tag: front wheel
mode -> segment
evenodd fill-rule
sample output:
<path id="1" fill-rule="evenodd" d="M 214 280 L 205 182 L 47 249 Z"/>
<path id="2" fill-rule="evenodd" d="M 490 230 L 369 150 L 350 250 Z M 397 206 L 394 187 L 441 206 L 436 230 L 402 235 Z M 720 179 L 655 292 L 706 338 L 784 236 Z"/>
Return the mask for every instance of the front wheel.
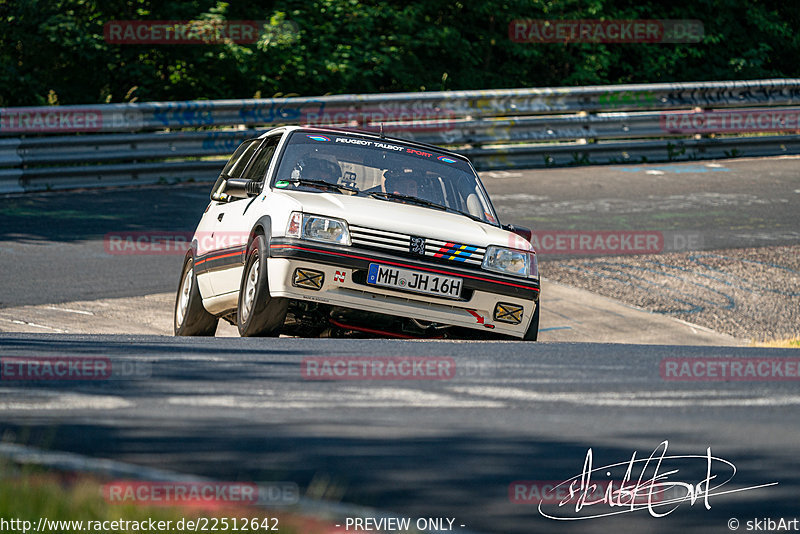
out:
<path id="1" fill-rule="evenodd" d="M 197 284 L 197 280 L 194 268 L 193 258 L 190 252 L 185 258 L 175 304 L 173 322 L 175 336 L 214 336 L 217 328 L 218 318 L 211 314 L 203 307 L 202 300 Z"/>
<path id="2" fill-rule="evenodd" d="M 257 235 L 249 247 L 240 289 L 237 312 L 237 324 L 239 332 L 242 337 L 268 336 L 278 336 L 286 318 L 288 305 L 288 299 L 271 297 L 269 291 L 266 258 L 266 239 L 261 235 Z"/>

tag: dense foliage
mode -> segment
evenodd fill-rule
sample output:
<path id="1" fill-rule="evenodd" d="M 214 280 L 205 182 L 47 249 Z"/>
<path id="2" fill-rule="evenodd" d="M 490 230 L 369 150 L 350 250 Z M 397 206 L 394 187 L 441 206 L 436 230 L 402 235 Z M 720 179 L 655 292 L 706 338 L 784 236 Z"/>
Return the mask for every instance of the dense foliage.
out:
<path id="1" fill-rule="evenodd" d="M 255 0 L 231 3 L 209 0 L 0 0 L 0 106 L 263 97 L 270 96 L 583 85 L 644 82 L 749 79 L 800 76 L 800 10 L 795 2 L 780 0 L 679 0 L 668 3 L 652 0 L 383 0 Z M 701 43 L 692 44 L 513 43 L 509 38 L 508 23 L 518 19 L 699 19 L 706 30 Z M 115 20 L 149 20 L 266 20 L 269 28 L 255 44 L 152 45 L 109 44 L 104 38 L 104 23 Z"/>

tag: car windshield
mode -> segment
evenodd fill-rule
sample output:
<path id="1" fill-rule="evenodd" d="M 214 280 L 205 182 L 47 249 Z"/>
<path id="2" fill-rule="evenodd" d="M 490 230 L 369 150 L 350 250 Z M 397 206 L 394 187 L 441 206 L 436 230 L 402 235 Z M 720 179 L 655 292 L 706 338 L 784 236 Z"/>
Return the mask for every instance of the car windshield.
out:
<path id="1" fill-rule="evenodd" d="M 282 189 L 337 193 L 351 195 L 369 195 L 388 202 L 400 202 L 456 212 L 489 224 L 498 225 L 496 214 L 478 177 L 468 162 L 431 149 L 415 147 L 392 140 L 372 139 L 345 134 L 296 131 L 290 137 L 271 187 Z"/>

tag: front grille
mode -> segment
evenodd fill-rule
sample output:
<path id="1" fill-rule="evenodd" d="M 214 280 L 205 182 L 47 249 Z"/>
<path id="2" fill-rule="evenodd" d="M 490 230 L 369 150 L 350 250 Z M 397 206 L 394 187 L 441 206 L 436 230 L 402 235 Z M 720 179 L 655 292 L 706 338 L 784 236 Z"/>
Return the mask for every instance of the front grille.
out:
<path id="1" fill-rule="evenodd" d="M 431 238 L 356 226 L 351 225 L 349 229 L 353 246 L 361 248 L 383 251 L 406 257 L 421 259 L 423 255 L 410 251 L 412 237 L 421 237 L 425 239 L 424 259 L 452 265 L 470 266 L 474 268 L 480 268 L 485 254 L 485 248 L 476 246 L 444 241 Z"/>

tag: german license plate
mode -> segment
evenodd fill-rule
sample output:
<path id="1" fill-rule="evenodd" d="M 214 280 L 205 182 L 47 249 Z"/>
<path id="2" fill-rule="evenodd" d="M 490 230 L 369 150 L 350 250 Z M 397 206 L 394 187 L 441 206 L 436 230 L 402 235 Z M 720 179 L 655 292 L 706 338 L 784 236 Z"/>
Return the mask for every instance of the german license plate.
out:
<path id="1" fill-rule="evenodd" d="M 373 285 L 393 288 L 456 299 L 460 298 L 463 283 L 462 279 L 458 278 L 439 275 L 418 271 L 392 267 L 371 263 L 368 270 L 367 283 Z"/>

